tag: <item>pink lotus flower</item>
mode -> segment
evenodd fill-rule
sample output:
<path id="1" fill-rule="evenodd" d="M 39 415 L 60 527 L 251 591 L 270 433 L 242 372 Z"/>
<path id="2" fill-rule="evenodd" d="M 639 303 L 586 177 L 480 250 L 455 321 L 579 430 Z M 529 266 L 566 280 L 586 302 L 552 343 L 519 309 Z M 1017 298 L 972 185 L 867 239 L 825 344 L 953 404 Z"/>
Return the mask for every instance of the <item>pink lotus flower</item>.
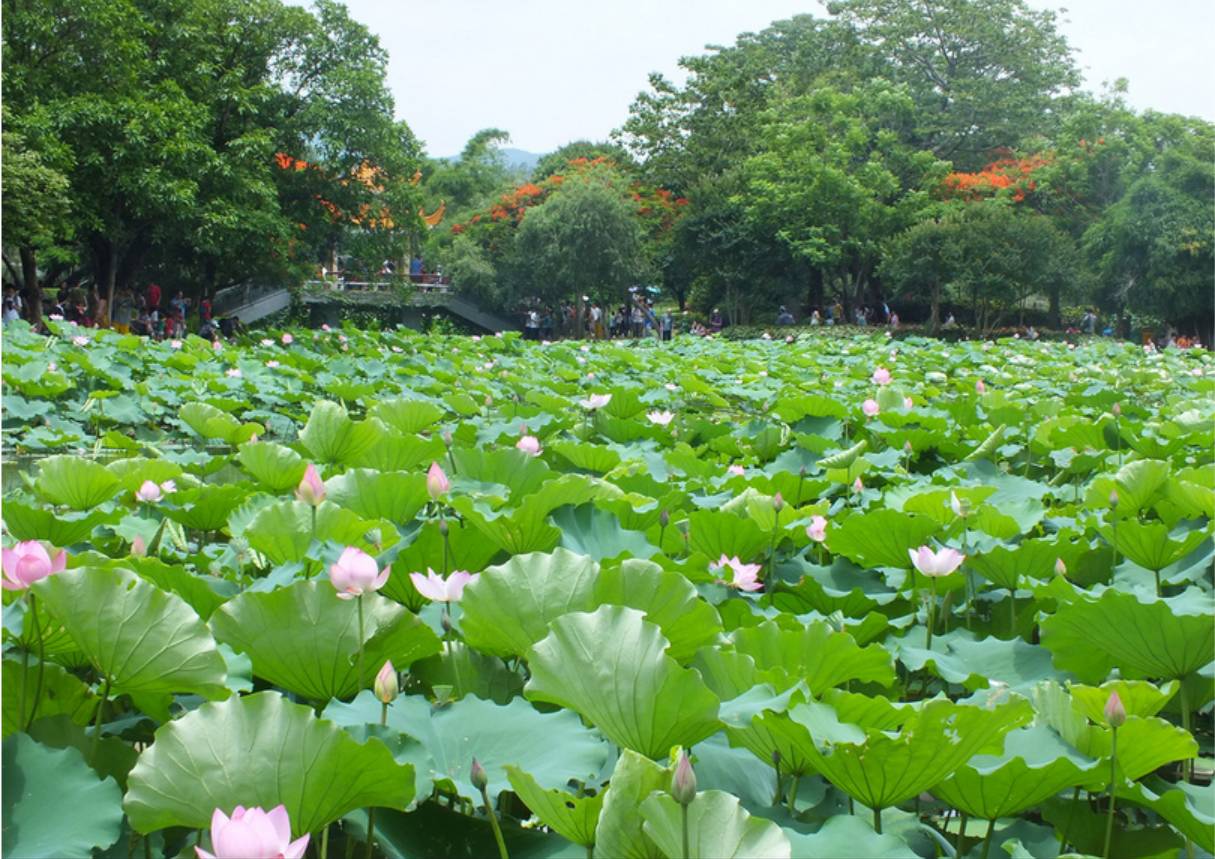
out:
<path id="1" fill-rule="evenodd" d="M 219 808 L 214 810 L 211 825 L 211 841 L 214 854 L 195 847 L 199 859 L 302 859 L 310 838 L 308 834 L 291 842 L 290 822 L 285 806 L 281 804 L 268 813 L 257 807 L 247 809 L 237 805 L 229 819 Z"/>
<path id="2" fill-rule="evenodd" d="M 1127 717 L 1127 713 L 1118 693 L 1112 690 L 1103 710 L 1103 715 L 1110 726 L 1116 729 L 1125 724 Z"/>
<path id="3" fill-rule="evenodd" d="M 1057 558 L 1054 568 L 1056 575 L 1065 577 L 1067 573 L 1067 568 L 1065 563 L 1062 558 Z"/>
<path id="4" fill-rule="evenodd" d="M 745 471 L 743 467 L 736 464 L 732 464 L 727 469 L 727 475 L 742 477 L 745 476 Z"/>
<path id="5" fill-rule="evenodd" d="M 240 368 L 229 368 L 226 372 L 226 376 L 233 378 L 240 378 L 242 375 Z"/>
<path id="6" fill-rule="evenodd" d="M 916 550 L 907 550 L 914 567 L 922 574 L 931 577 L 940 577 L 947 576 L 955 572 L 965 559 L 965 555 L 949 547 L 943 548 L 937 552 L 933 552 L 931 548 L 925 545 L 920 547 Z"/>
<path id="7" fill-rule="evenodd" d="M 214 352 L 219 352 L 223 350 L 223 345 L 221 341 L 215 340 L 212 344 L 212 348 Z"/>
<path id="8" fill-rule="evenodd" d="M 793 335 L 787 335 L 785 339 L 786 344 L 791 344 L 793 343 L 795 339 Z"/>
<path id="9" fill-rule="evenodd" d="M 317 507 L 325 500 L 326 494 L 325 486 L 314 464 L 309 463 L 295 493 L 298 500 L 313 507 Z"/>
<path id="10" fill-rule="evenodd" d="M 72 342 L 76 345 L 82 347 L 87 346 L 90 342 L 88 337 L 81 335 L 77 335 L 72 338 Z"/>
<path id="11" fill-rule="evenodd" d="M 281 337 L 281 341 L 283 345 L 289 345 L 294 342 L 294 338 L 292 334 L 288 333 L 283 333 Z"/>
<path id="12" fill-rule="evenodd" d="M 872 418 L 879 414 L 880 408 L 876 400 L 869 398 L 864 401 L 862 405 L 862 411 L 867 417 Z"/>
<path id="13" fill-rule="evenodd" d="M 38 581 L 64 569 L 66 565 L 66 552 L 62 549 L 52 558 L 40 542 L 31 540 L 18 543 L 13 547 L 0 550 L 0 563 L 2 563 L 3 577 L 0 581 L 0 586 L 9 590 L 23 590 Z"/>
<path id="14" fill-rule="evenodd" d="M 596 410 L 605 406 L 611 401 L 612 394 L 592 394 L 588 399 L 580 400 L 579 403 L 582 407 L 588 410 Z"/>
<path id="15" fill-rule="evenodd" d="M 376 676 L 373 686 L 374 695 L 384 704 L 390 704 L 399 694 L 399 681 L 396 670 L 390 661 L 386 661 Z"/>
<path id="16" fill-rule="evenodd" d="M 331 327 L 326 323 L 321 326 L 322 331 L 327 332 L 331 331 Z"/>
<path id="17" fill-rule="evenodd" d="M 669 391 L 674 391 L 678 390 L 678 386 L 673 383 L 665 383 L 664 388 Z"/>
<path id="18" fill-rule="evenodd" d="M 516 448 L 531 456 L 538 456 L 541 451 L 541 447 L 537 437 L 530 435 L 525 435 L 516 442 Z"/>
<path id="19" fill-rule="evenodd" d="M 826 529 L 828 522 L 826 518 L 820 515 L 816 515 L 812 517 L 811 522 L 806 528 L 806 532 L 809 538 L 814 541 L 820 543 L 824 542 L 826 538 Z"/>
<path id="20" fill-rule="evenodd" d="M 170 479 L 160 483 L 160 489 L 165 495 L 175 493 L 177 488 L 174 480 Z"/>
<path id="21" fill-rule="evenodd" d="M 264 338 L 260 340 L 260 345 L 264 347 L 274 346 L 274 341 L 269 338 Z"/>
<path id="22" fill-rule="evenodd" d="M 886 385 L 890 383 L 892 378 L 890 372 L 886 369 L 882 367 L 878 367 L 872 375 L 871 380 L 874 384 L 881 385 Z"/>
<path id="23" fill-rule="evenodd" d="M 982 379 L 976 381 L 975 388 L 976 392 L 981 395 L 985 393 L 986 387 Z"/>
<path id="24" fill-rule="evenodd" d="M 145 480 L 138 489 L 135 494 L 135 499 L 140 502 L 147 503 L 156 503 L 163 500 L 163 494 L 162 487 L 150 480 Z"/>
<path id="25" fill-rule="evenodd" d="M 911 396 L 904 397 L 904 409 L 910 410 L 914 408 L 914 401 Z"/>
<path id="26" fill-rule="evenodd" d="M 435 602 L 458 602 L 461 598 L 466 585 L 475 580 L 479 574 L 473 574 L 463 571 L 455 571 L 445 580 L 429 567 L 425 576 L 417 572 L 411 573 L 410 578 L 416 590 L 423 596 Z"/>
<path id="27" fill-rule="evenodd" d="M 653 424 L 664 427 L 668 426 L 673 420 L 675 416 L 671 411 L 652 411 L 647 414 L 647 419 Z"/>
<path id="28" fill-rule="evenodd" d="M 449 492 L 451 488 L 451 484 L 444 472 L 437 462 L 432 462 L 427 474 L 426 484 L 428 492 L 432 500 L 437 500 L 442 496 Z"/>
<path id="29" fill-rule="evenodd" d="M 134 557 L 146 557 L 147 553 L 147 548 L 145 540 L 142 536 L 136 535 L 131 544 L 130 555 Z"/>
<path id="30" fill-rule="evenodd" d="M 386 566 L 382 572 L 378 570 L 375 559 L 356 547 L 347 547 L 336 562 L 330 566 L 329 572 L 330 580 L 338 592 L 338 598 L 351 599 L 370 591 L 378 591 L 387 581 L 391 568 Z"/>
<path id="31" fill-rule="evenodd" d="M 731 587 L 744 591 L 755 591 L 762 588 L 762 584 L 758 580 L 758 574 L 762 566 L 758 564 L 744 564 L 737 556 L 727 557 L 724 553 L 716 564 L 711 565 L 710 569 L 715 572 L 721 572 L 728 567 L 732 573 L 732 578 L 727 584 Z"/>
<path id="32" fill-rule="evenodd" d="M 864 486 L 862 481 L 860 477 L 858 476 L 853 483 L 852 488 L 854 493 L 859 494 L 864 491 Z"/>
<path id="33" fill-rule="evenodd" d="M 182 347 L 182 340 L 175 339 L 170 341 L 170 345 L 172 349 L 176 350 L 180 350 Z"/>

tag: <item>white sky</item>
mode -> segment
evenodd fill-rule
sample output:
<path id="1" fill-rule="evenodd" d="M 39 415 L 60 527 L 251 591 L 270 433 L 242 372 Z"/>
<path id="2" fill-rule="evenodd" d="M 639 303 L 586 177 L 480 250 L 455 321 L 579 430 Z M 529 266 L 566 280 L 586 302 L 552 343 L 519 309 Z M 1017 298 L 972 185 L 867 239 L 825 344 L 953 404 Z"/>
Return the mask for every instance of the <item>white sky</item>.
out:
<path id="1" fill-rule="evenodd" d="M 456 154 L 478 129 L 497 126 L 511 133 L 513 147 L 544 153 L 576 138 L 603 139 L 625 120 L 631 102 L 653 70 L 678 78 L 677 60 L 683 55 L 702 53 L 706 44 L 732 44 L 740 32 L 761 30 L 771 22 L 800 13 L 826 14 L 814 0 L 623 0 L 586 4 L 569 0 L 345 0 L 352 15 L 377 34 L 390 55 L 389 84 L 395 96 L 398 117 L 407 121 L 434 157 Z M 1121 76 L 1130 80 L 1129 102 L 1136 107 L 1196 115 L 1215 121 L 1215 0 L 1072 0 L 1061 24 L 1092 90 Z M 1028 0 L 1038 8 L 1058 8 L 1059 3 Z"/>

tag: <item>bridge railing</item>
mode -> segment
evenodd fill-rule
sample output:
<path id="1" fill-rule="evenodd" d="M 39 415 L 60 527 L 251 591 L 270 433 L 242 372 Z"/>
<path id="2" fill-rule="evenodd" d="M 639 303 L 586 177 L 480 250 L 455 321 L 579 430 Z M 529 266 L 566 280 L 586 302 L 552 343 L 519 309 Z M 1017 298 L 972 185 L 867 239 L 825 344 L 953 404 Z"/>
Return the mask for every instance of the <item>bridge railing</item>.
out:
<path id="1" fill-rule="evenodd" d="M 321 280 L 309 280 L 304 283 L 304 288 L 309 291 L 387 291 L 400 286 L 409 286 L 421 293 L 447 294 L 453 292 L 450 278 L 443 276 L 430 274 L 417 276 L 397 276 L 365 281 L 328 278 Z"/>

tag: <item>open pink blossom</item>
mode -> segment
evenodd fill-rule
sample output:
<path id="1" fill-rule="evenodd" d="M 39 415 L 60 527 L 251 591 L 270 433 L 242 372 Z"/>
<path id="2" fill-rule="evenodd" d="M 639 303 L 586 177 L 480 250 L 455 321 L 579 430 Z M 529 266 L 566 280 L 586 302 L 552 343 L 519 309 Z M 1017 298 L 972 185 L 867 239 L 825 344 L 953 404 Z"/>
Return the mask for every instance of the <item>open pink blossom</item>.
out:
<path id="1" fill-rule="evenodd" d="M 890 383 L 892 378 L 890 372 L 883 367 L 878 367 L 872 374 L 871 380 L 874 384 L 881 385 L 886 385 Z"/>
<path id="2" fill-rule="evenodd" d="M 156 503 L 163 500 L 164 494 L 161 486 L 150 480 L 145 480 L 135 493 L 135 499 L 140 502 L 147 503 Z"/>
<path id="3" fill-rule="evenodd" d="M 176 492 L 177 488 L 174 480 L 170 479 L 164 481 L 160 484 L 160 488 L 163 494 L 168 495 Z"/>
<path id="4" fill-rule="evenodd" d="M 75 345 L 83 347 L 88 345 L 90 341 L 88 337 L 81 335 L 77 335 L 72 338 L 72 341 Z"/>
<path id="5" fill-rule="evenodd" d="M 733 464 L 727 468 L 727 475 L 742 477 L 745 476 L 745 470 L 741 465 Z"/>
<path id="6" fill-rule="evenodd" d="M 390 573 L 390 567 L 385 567 L 381 573 L 378 569 L 375 559 L 356 547 L 347 547 L 339 557 L 338 561 L 330 566 L 329 573 L 330 579 L 338 593 L 339 598 L 350 599 L 370 591 L 378 591 L 386 582 Z"/>
<path id="7" fill-rule="evenodd" d="M 170 347 L 175 350 L 180 350 L 182 347 L 182 341 L 178 339 L 174 339 L 170 341 Z"/>
<path id="8" fill-rule="evenodd" d="M 268 813 L 259 807 L 247 809 L 237 805 L 230 818 L 218 808 L 214 810 L 211 825 L 211 841 L 214 854 L 195 847 L 199 859 L 302 859 L 310 838 L 307 834 L 292 842 L 289 817 L 284 805 L 280 804 Z"/>
<path id="9" fill-rule="evenodd" d="M 725 583 L 731 587 L 744 591 L 755 591 L 762 588 L 762 583 L 758 581 L 758 574 L 762 567 L 758 564 L 744 564 L 738 556 L 728 557 L 723 553 L 719 560 L 709 568 L 715 572 L 722 572 L 728 567 L 731 571 L 731 580 Z"/>
<path id="10" fill-rule="evenodd" d="M 289 345 L 294 342 L 294 338 L 292 334 L 288 333 L 283 333 L 281 337 L 281 342 L 285 345 Z"/>
<path id="11" fill-rule="evenodd" d="M 541 451 L 541 446 L 537 437 L 530 435 L 525 435 L 520 438 L 516 444 L 517 449 L 531 456 L 538 456 Z"/>
<path id="12" fill-rule="evenodd" d="M 219 352 L 223 350 L 223 345 L 221 341 L 215 340 L 212 344 L 212 348 L 214 352 Z"/>
<path id="13" fill-rule="evenodd" d="M 479 574 L 473 574 L 463 571 L 453 571 L 445 581 L 429 567 L 425 576 L 417 572 L 411 573 L 410 578 L 416 590 L 423 596 L 435 602 L 458 602 L 462 597 L 465 586 L 476 579 Z"/>
<path id="14" fill-rule="evenodd" d="M 671 411 L 652 411 L 647 414 L 647 419 L 654 424 L 665 427 L 669 425 L 673 420 L 675 416 Z"/>
<path id="15" fill-rule="evenodd" d="M 331 331 L 332 330 L 330 326 L 326 323 L 324 323 L 321 327 L 322 331 L 327 332 Z"/>
<path id="16" fill-rule="evenodd" d="M 866 417 L 872 418 L 879 414 L 880 410 L 880 407 L 876 400 L 869 398 L 862 403 L 862 411 Z"/>
<path id="17" fill-rule="evenodd" d="M 298 500 L 313 507 L 317 507 L 325 500 L 326 494 L 325 486 L 314 464 L 309 463 L 295 493 Z"/>
<path id="18" fill-rule="evenodd" d="M 428 492 L 432 500 L 437 500 L 450 491 L 451 487 L 450 481 L 441 467 L 437 462 L 433 462 L 428 470 L 426 482 Z"/>
<path id="19" fill-rule="evenodd" d="M 0 553 L 2 560 L 3 578 L 0 583 L 5 590 L 23 590 L 35 582 L 63 570 L 66 565 L 66 552 L 62 549 L 52 558 L 40 541 L 22 541 L 10 548 L 4 548 Z"/>
<path id="20" fill-rule="evenodd" d="M 811 522 L 806 528 L 807 536 L 812 540 L 819 543 L 825 542 L 826 536 L 826 529 L 828 522 L 826 518 L 820 515 L 816 515 L 812 517 Z"/>
<path id="21" fill-rule="evenodd" d="M 226 376 L 234 378 L 239 378 L 243 375 L 239 368 L 229 368 L 226 372 Z"/>
<path id="22" fill-rule="evenodd" d="M 931 577 L 940 577 L 947 576 L 955 572 L 965 559 L 965 555 L 952 548 L 946 547 L 934 553 L 929 546 L 924 545 L 915 550 L 908 549 L 908 553 L 914 566 L 921 574 Z"/>
<path id="23" fill-rule="evenodd" d="M 578 401 L 580 405 L 587 410 L 596 410 L 606 406 L 612 398 L 612 394 L 592 394 L 586 399 Z"/>

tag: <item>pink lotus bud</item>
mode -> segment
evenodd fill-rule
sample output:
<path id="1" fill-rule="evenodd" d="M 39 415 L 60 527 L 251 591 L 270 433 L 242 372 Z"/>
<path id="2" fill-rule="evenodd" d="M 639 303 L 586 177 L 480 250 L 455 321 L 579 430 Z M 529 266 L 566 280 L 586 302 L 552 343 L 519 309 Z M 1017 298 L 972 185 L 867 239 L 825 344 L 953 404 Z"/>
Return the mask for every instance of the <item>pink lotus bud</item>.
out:
<path id="1" fill-rule="evenodd" d="M 350 599 L 368 592 L 378 591 L 386 582 L 390 573 L 390 567 L 385 567 L 382 572 L 378 568 L 375 559 L 356 547 L 347 547 L 336 562 L 330 566 L 329 573 L 331 581 L 338 593 L 339 598 Z"/>
<path id="2" fill-rule="evenodd" d="M 1054 567 L 1055 574 L 1059 576 L 1066 576 L 1067 572 L 1067 568 L 1062 558 L 1057 558 Z"/>
<path id="3" fill-rule="evenodd" d="M 1117 691 L 1111 692 L 1104 708 L 1104 715 L 1106 720 L 1112 728 L 1116 729 L 1120 727 L 1126 722 L 1127 714 L 1124 706 Z"/>
<path id="4" fill-rule="evenodd" d="M 878 385 L 886 385 L 890 383 L 892 378 L 889 371 L 882 367 L 878 367 L 873 373 L 871 378 L 871 382 Z"/>
<path id="5" fill-rule="evenodd" d="M 18 543 L 13 547 L 0 550 L 0 565 L 3 571 L 3 579 L 0 579 L 0 586 L 9 590 L 22 590 L 40 580 L 63 570 L 66 565 L 66 552 L 62 549 L 52 558 L 40 542 L 31 540 Z"/>
<path id="6" fill-rule="evenodd" d="M 1121 407 L 1119 403 L 1115 402 L 1112 407 L 1111 411 L 1116 418 L 1121 416 L 1122 411 Z"/>
<path id="7" fill-rule="evenodd" d="M 968 499 L 959 499 L 955 492 L 950 492 L 950 507 L 955 516 L 962 518 L 966 518 L 971 510 Z"/>
<path id="8" fill-rule="evenodd" d="M 869 398 L 864 401 L 862 405 L 862 411 L 867 417 L 871 418 L 877 416 L 880 411 L 880 407 L 876 400 Z"/>
<path id="9" fill-rule="evenodd" d="M 441 536 L 446 537 L 449 532 L 449 527 L 448 523 L 446 519 L 441 517 L 438 526 L 438 530 Z"/>
<path id="10" fill-rule="evenodd" d="M 686 807 L 695 799 L 696 794 L 697 782 L 688 754 L 684 750 L 681 754 L 672 779 L 671 794 L 677 802 Z"/>
<path id="11" fill-rule="evenodd" d="M 162 487 L 150 480 L 145 480 L 135 494 L 135 499 L 140 502 L 147 503 L 157 503 L 163 499 L 163 494 Z"/>
<path id="12" fill-rule="evenodd" d="M 309 463 L 295 493 L 298 500 L 312 507 L 318 507 L 326 499 L 326 491 L 325 486 L 314 464 Z"/>
<path id="13" fill-rule="evenodd" d="M 820 543 L 824 542 L 826 537 L 826 529 L 828 522 L 826 518 L 820 515 L 816 515 L 812 517 L 811 522 L 806 528 L 806 532 L 809 538 L 814 541 Z"/>
<path id="14" fill-rule="evenodd" d="M 294 338 L 292 334 L 288 333 L 283 333 L 281 337 L 281 342 L 285 345 L 289 345 L 294 342 Z"/>
<path id="15" fill-rule="evenodd" d="M 391 661 L 386 661 L 376 676 L 373 688 L 375 696 L 384 704 L 391 704 L 399 694 L 399 683 L 397 673 Z"/>
<path id="16" fill-rule="evenodd" d="M 476 790 L 484 792 L 488 784 L 488 777 L 484 768 L 474 756 L 472 762 L 470 772 L 470 781 Z"/>
<path id="17" fill-rule="evenodd" d="M 910 454 L 913 452 L 913 447 L 909 439 L 904 444 L 903 449 L 905 453 Z"/>
<path id="18" fill-rule="evenodd" d="M 131 544 L 130 554 L 134 557 L 146 557 L 147 553 L 147 546 L 142 536 L 136 535 Z"/>
<path id="19" fill-rule="evenodd" d="M 1119 496 L 1116 490 L 1111 490 L 1109 497 L 1109 502 L 1111 507 L 1117 507 L 1119 503 Z"/>
<path id="20" fill-rule="evenodd" d="M 442 438 L 443 442 L 447 448 L 451 448 L 453 444 L 453 437 L 451 431 L 444 431 L 442 434 Z"/>
<path id="21" fill-rule="evenodd" d="M 914 402 L 913 397 L 907 396 L 904 399 L 904 409 L 910 410 L 914 408 Z"/>
<path id="22" fill-rule="evenodd" d="M 442 469 L 437 462 L 432 462 L 427 474 L 427 489 L 432 500 L 437 500 L 441 497 L 449 492 L 451 488 L 450 482 Z"/>
<path id="23" fill-rule="evenodd" d="M 736 464 L 732 464 L 727 469 L 727 473 L 732 476 L 738 476 L 740 477 L 745 476 L 745 471 L 743 467 Z"/>
<path id="24" fill-rule="evenodd" d="M 302 859 L 310 838 L 307 834 L 291 842 L 290 822 L 285 806 L 280 804 L 268 813 L 259 807 L 247 809 L 237 805 L 230 819 L 218 808 L 214 811 L 211 823 L 211 839 L 213 854 L 195 847 L 199 859 Z"/>
<path id="25" fill-rule="evenodd" d="M 525 435 L 516 444 L 516 448 L 528 455 L 533 456 L 538 456 L 541 452 L 541 446 L 538 440 L 535 436 Z"/>
<path id="26" fill-rule="evenodd" d="M 775 511 L 779 513 L 784 508 L 784 502 L 782 494 L 778 491 L 773 495 L 773 506 Z"/>
<path id="27" fill-rule="evenodd" d="M 852 486 L 853 493 L 859 494 L 864 491 L 864 486 L 862 481 L 859 475 L 855 480 Z"/>
<path id="28" fill-rule="evenodd" d="M 986 387 L 982 379 L 976 381 L 975 388 L 976 392 L 981 395 L 985 393 Z"/>
<path id="29" fill-rule="evenodd" d="M 659 518 L 659 523 L 662 528 L 668 527 L 670 519 L 670 515 L 667 510 L 663 509 L 660 513 Z"/>

